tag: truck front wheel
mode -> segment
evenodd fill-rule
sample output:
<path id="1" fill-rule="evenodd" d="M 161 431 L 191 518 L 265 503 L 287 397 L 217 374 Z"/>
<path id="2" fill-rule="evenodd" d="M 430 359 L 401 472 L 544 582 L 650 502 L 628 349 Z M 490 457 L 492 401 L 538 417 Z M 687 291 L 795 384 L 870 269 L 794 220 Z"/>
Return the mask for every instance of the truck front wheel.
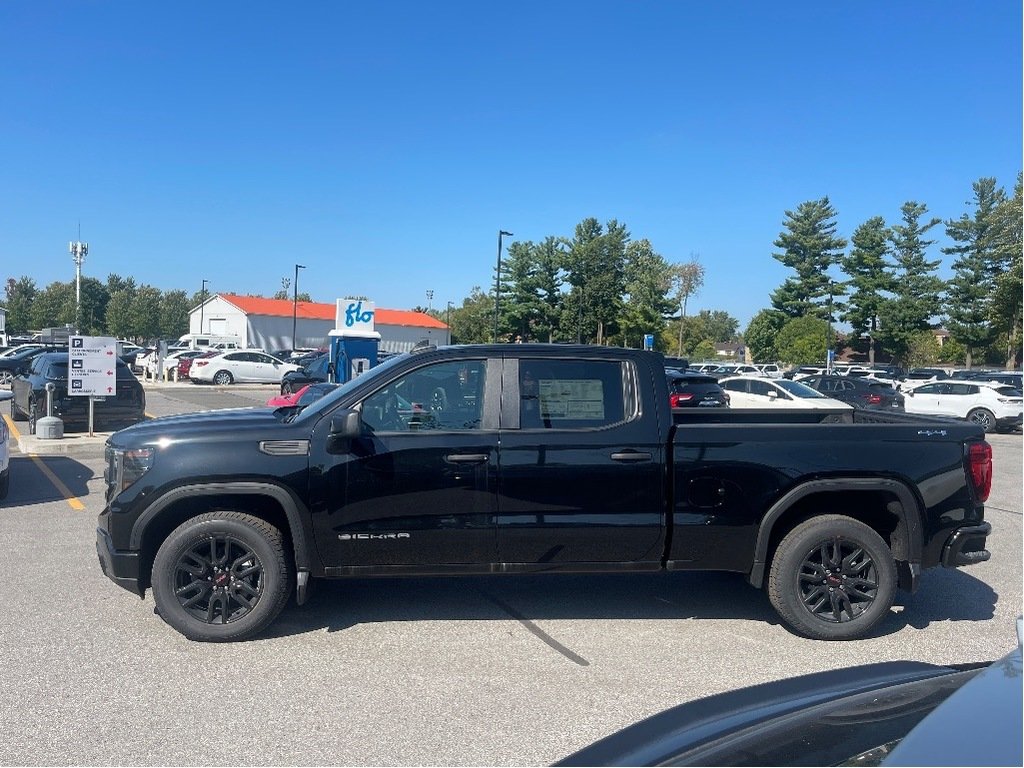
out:
<path id="1" fill-rule="evenodd" d="M 260 519 L 240 512 L 212 512 L 188 520 L 173 531 L 159 548 L 153 565 L 152 586 L 158 614 L 172 627 L 192 640 L 212 642 L 241 640 L 255 635 L 274 620 L 287 602 L 291 589 L 290 569 L 280 530 Z"/>
<path id="2" fill-rule="evenodd" d="M 770 601 L 784 622 L 797 632 L 813 639 L 846 640 L 861 637 L 888 614 L 894 600 L 897 581 L 897 572 L 891 551 L 880 535 L 867 525 L 848 517 L 837 515 L 824 515 L 807 520 L 797 526 L 782 539 L 772 560 L 767 587 Z"/>

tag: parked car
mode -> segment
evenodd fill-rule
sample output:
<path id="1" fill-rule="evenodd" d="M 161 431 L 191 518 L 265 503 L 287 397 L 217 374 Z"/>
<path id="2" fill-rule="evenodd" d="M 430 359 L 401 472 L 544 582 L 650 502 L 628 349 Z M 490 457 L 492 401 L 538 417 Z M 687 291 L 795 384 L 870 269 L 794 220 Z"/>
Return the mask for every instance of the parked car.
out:
<path id="1" fill-rule="evenodd" d="M 4 499 L 8 495 L 10 484 L 10 442 L 11 436 L 6 421 L 0 418 L 0 500 Z M 5 390 L 0 390 L 0 402 L 13 399 L 13 393 Z"/>
<path id="2" fill-rule="evenodd" d="M 782 369 L 777 364 L 771 363 L 773 364 L 760 364 L 755 366 L 762 376 L 769 378 L 780 378 L 784 375 Z"/>
<path id="3" fill-rule="evenodd" d="M 783 373 L 783 378 L 790 380 L 799 380 L 807 376 L 814 375 L 821 375 L 827 372 L 824 367 L 810 366 L 801 366 L 792 368 Z"/>
<path id="4" fill-rule="evenodd" d="M 269 399 L 267 405 L 273 407 L 304 407 L 337 388 L 339 384 L 329 383 L 317 383 L 305 385 L 293 393 L 278 395 Z"/>
<path id="5" fill-rule="evenodd" d="M 285 374 L 281 380 L 281 394 L 285 395 L 295 392 L 303 386 L 313 383 L 327 382 L 329 377 L 329 354 L 323 352 L 298 369 Z"/>
<path id="6" fill-rule="evenodd" d="M 46 416 L 47 400 L 46 383 L 53 383 L 55 387 L 53 394 L 53 415 L 62 419 L 66 425 L 88 424 L 89 397 L 68 395 L 68 356 L 66 352 L 48 352 L 35 357 L 27 371 L 15 377 L 12 382 L 11 418 L 17 420 L 28 419 L 30 435 L 35 433 L 37 419 Z M 94 398 L 94 425 L 127 425 L 137 423 L 145 418 L 145 395 L 142 385 L 123 361 L 118 360 L 116 366 L 116 392 L 108 396 Z"/>
<path id="7" fill-rule="evenodd" d="M 955 417 L 978 424 L 987 432 L 1011 430 L 1022 426 L 1022 394 L 1020 390 L 1010 386 L 974 381 L 947 381 L 927 382 L 904 391 L 906 413 Z"/>
<path id="8" fill-rule="evenodd" d="M 0 358 L 0 385 L 5 384 L 9 385 L 16 375 L 27 369 L 33 359 L 49 350 L 53 350 L 58 348 L 41 345 L 23 345 L 6 357 Z"/>
<path id="9" fill-rule="evenodd" d="M 827 396 L 859 408 L 867 408 L 887 410 L 903 408 L 904 397 L 891 386 L 878 381 L 874 381 L 859 377 L 831 375 L 814 375 L 802 379 L 799 383 L 812 388 Z"/>
<path id="10" fill-rule="evenodd" d="M 850 410 L 852 406 L 838 400 L 826 397 L 814 389 L 799 382 L 784 379 L 774 380 L 744 376 L 726 378 L 718 381 L 730 396 L 730 406 L 734 408 L 801 408 Z"/>
<path id="11" fill-rule="evenodd" d="M 950 377 L 943 369 L 935 368 L 913 368 L 904 375 L 902 381 L 912 384 L 916 382 L 935 381 L 944 380 Z"/>
<path id="12" fill-rule="evenodd" d="M 209 358 L 221 354 L 222 350 L 212 350 L 201 348 L 190 348 L 190 351 L 195 351 L 199 354 L 178 357 L 178 369 L 177 376 L 178 380 L 184 380 L 190 378 L 191 367 L 196 359 L 203 358 Z"/>
<path id="13" fill-rule="evenodd" d="M 665 367 L 685 372 L 689 369 L 689 362 L 687 358 L 676 357 L 664 355 Z"/>
<path id="14" fill-rule="evenodd" d="M 987 373 L 983 375 L 979 375 L 976 380 L 991 383 L 996 383 L 1013 387 L 1020 390 L 1024 387 L 1024 380 L 1021 372 L 999 372 L 995 373 Z"/>
<path id="15" fill-rule="evenodd" d="M 220 353 L 209 357 L 195 358 L 188 375 L 194 383 L 214 383 L 220 385 L 226 385 L 234 383 L 280 383 L 284 375 L 290 371 L 298 370 L 299 366 L 283 362 L 264 352 L 251 350 L 237 350 Z"/>
<path id="16" fill-rule="evenodd" d="M 670 404 L 671 408 L 692 407 L 729 407 L 729 396 L 722 388 L 717 379 L 710 375 L 691 373 L 682 373 L 672 369 L 666 369 Z"/>
<path id="17" fill-rule="evenodd" d="M 197 357 L 207 353 L 199 349 L 179 349 L 168 353 L 163 359 L 163 370 L 166 371 L 178 367 L 180 362 L 184 360 Z M 145 360 L 144 369 L 150 377 L 155 378 L 160 363 L 158 353 L 154 353 Z"/>
<path id="18" fill-rule="evenodd" d="M 858 766 L 1013 766 L 1022 764 L 1021 629 L 1018 621 L 1018 645 L 1012 652 L 993 663 L 943 666 L 913 661 L 891 661 L 814 673 L 725 692 L 675 706 L 603 738 L 557 762 L 554 766 L 827 765 Z"/>
<path id="19" fill-rule="evenodd" d="M 735 376 L 762 376 L 761 372 L 753 365 L 739 364 L 723 364 L 706 373 L 720 380 L 726 377 Z"/>

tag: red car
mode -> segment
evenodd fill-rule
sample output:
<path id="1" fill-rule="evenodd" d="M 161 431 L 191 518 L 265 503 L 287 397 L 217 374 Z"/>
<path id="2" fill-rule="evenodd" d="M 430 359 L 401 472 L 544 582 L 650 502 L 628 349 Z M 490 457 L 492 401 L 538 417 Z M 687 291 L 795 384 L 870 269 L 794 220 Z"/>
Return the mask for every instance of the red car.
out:
<path id="1" fill-rule="evenodd" d="M 182 356 L 179 360 L 177 370 L 177 375 L 179 380 L 185 379 L 189 378 L 189 373 L 194 360 L 198 359 L 211 357 L 223 351 L 224 350 L 215 350 L 188 357 Z"/>
<path id="2" fill-rule="evenodd" d="M 310 385 L 307 384 L 296 391 L 288 394 L 283 394 L 270 398 L 266 403 L 267 406 L 274 407 L 291 406 L 296 405 L 300 397 L 309 389 Z"/>

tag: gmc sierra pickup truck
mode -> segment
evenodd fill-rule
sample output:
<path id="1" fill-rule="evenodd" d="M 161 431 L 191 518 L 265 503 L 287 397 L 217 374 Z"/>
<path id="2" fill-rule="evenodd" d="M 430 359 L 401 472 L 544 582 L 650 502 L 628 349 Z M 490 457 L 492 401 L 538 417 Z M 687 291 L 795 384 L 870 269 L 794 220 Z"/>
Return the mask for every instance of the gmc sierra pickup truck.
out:
<path id="1" fill-rule="evenodd" d="M 106 505 L 98 519 L 97 550 L 102 570 L 112 581 L 142 597 L 151 586 L 158 614 L 171 626 L 193 640 L 226 641 L 251 637 L 274 620 L 295 588 L 297 604 L 304 603 L 311 578 L 578 572 L 712 570 L 739 572 L 756 588 L 763 588 L 783 621 L 796 633 L 823 640 L 861 637 L 890 611 L 897 587 L 914 591 L 923 568 L 964 566 L 988 559 L 983 506 L 991 485 L 991 449 L 977 425 L 933 420 L 841 413 L 670 408 L 663 360 L 657 353 L 604 347 L 518 344 L 431 348 L 394 357 L 303 409 L 240 408 L 156 419 L 115 433 L 107 442 Z"/>

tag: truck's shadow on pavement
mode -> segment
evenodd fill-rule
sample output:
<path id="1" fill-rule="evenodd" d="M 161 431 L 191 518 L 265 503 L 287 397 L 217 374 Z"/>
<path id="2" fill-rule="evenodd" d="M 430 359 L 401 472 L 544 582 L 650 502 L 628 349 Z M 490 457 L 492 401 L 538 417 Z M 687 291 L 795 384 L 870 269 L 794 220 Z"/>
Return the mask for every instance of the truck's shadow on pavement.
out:
<path id="1" fill-rule="evenodd" d="M 605 620 L 628 619 L 741 619 L 776 625 L 780 623 L 764 592 L 750 588 L 743 575 L 718 573 L 675 573 L 667 574 L 595 574 L 491 576 L 448 578 L 318 580 L 307 603 L 299 608 L 293 601 L 261 637 L 285 636 L 325 629 L 335 633 L 367 623 L 452 620 L 459 621 L 531 621 L 589 619 Z M 898 593 L 896 605 L 903 609 L 892 613 L 868 635 L 874 637 L 895 633 L 907 625 L 920 629 L 935 621 L 982 621 L 993 617 L 997 596 L 991 587 L 962 571 L 928 571 L 916 596 Z"/>

